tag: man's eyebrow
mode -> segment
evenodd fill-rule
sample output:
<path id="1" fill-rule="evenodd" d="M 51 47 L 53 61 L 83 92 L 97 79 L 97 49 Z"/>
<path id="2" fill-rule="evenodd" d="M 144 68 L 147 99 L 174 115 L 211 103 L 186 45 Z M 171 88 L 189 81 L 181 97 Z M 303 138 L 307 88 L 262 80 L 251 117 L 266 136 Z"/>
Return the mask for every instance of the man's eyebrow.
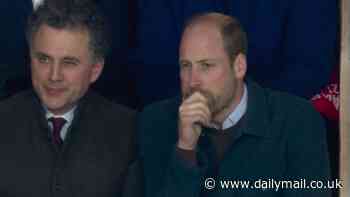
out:
<path id="1" fill-rule="evenodd" d="M 35 51 L 34 54 L 36 56 L 40 56 L 51 57 L 49 55 L 39 51 Z"/>
<path id="2" fill-rule="evenodd" d="M 62 59 L 66 61 L 80 62 L 80 60 L 78 58 L 70 56 L 67 56 Z"/>
<path id="3" fill-rule="evenodd" d="M 202 59 L 195 62 L 200 63 L 204 63 L 211 62 L 218 61 L 218 59 Z"/>
<path id="4" fill-rule="evenodd" d="M 218 59 L 200 59 L 202 60 L 197 60 L 196 63 L 202 63 L 215 62 L 220 60 Z M 191 62 L 187 60 L 180 60 L 179 63 L 182 64 L 191 64 Z"/>
<path id="5" fill-rule="evenodd" d="M 43 52 L 37 51 L 34 52 L 34 57 L 37 58 L 47 58 L 51 60 L 52 58 L 50 55 Z"/>

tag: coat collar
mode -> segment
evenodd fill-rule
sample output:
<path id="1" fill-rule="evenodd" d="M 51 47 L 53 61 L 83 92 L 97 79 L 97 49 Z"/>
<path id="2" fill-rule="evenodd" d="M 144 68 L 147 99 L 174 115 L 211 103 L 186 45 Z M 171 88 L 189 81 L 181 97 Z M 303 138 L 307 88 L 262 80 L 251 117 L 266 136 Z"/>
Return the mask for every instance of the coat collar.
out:
<path id="1" fill-rule="evenodd" d="M 244 124 L 242 133 L 243 132 L 245 134 L 257 136 L 261 137 L 265 137 L 267 134 L 267 130 L 269 114 L 268 111 L 269 111 L 267 103 L 267 97 L 266 92 L 263 88 L 253 81 L 247 78 L 246 82 L 249 96 L 248 97 L 247 111 L 246 111 Z"/>

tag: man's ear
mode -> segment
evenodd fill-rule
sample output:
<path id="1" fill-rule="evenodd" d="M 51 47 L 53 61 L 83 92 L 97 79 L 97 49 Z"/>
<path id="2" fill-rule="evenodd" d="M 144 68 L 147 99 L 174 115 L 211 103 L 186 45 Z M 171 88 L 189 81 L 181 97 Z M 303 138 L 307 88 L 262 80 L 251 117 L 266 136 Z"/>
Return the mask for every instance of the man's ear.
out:
<path id="1" fill-rule="evenodd" d="M 246 74 L 247 68 L 247 62 L 246 57 L 243 53 L 239 53 L 236 57 L 233 63 L 234 67 L 235 75 L 236 79 L 240 79 L 243 80 Z"/>
<path id="2" fill-rule="evenodd" d="M 99 60 L 95 62 L 92 66 L 92 70 L 90 78 L 90 82 L 93 83 L 98 79 L 102 72 L 104 67 L 104 60 Z"/>

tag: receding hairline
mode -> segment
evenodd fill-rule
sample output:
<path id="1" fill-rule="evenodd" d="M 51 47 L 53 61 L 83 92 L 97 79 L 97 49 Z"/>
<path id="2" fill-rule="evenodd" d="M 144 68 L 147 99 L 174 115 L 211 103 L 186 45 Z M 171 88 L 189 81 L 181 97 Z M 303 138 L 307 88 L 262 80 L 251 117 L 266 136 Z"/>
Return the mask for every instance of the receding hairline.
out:
<path id="1" fill-rule="evenodd" d="M 235 21 L 235 19 L 231 17 L 220 13 L 212 12 L 210 13 L 200 14 L 192 16 L 186 24 L 185 27 L 185 29 L 193 27 L 199 25 L 215 25 L 218 29 L 219 30 L 230 22 Z"/>
<path id="2" fill-rule="evenodd" d="M 238 20 L 234 17 L 215 12 L 211 12 L 207 13 L 203 13 L 199 14 L 193 16 L 186 22 L 183 34 L 189 29 L 195 28 L 201 26 L 206 26 L 216 30 L 220 34 L 224 48 L 228 56 L 233 59 L 240 53 L 246 55 L 248 46 L 247 41 L 247 37 L 246 33 Z"/>

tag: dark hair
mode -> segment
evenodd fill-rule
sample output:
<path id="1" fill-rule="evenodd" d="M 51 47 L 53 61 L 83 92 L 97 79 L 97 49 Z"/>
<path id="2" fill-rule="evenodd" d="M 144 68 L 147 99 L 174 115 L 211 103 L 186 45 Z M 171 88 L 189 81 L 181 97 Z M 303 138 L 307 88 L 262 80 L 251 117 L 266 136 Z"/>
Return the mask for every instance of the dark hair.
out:
<path id="1" fill-rule="evenodd" d="M 109 27 L 107 22 L 101 11 L 100 11 L 95 3 L 91 0 L 45 0 L 43 4 L 29 17 L 27 27 L 27 32 L 26 34 L 29 44 L 31 44 L 33 37 L 40 27 L 44 24 L 57 29 L 80 30 L 87 30 L 89 37 L 89 46 L 94 60 L 100 60 L 104 59 L 108 52 L 110 47 L 109 45 L 110 41 Z"/>
<path id="2" fill-rule="evenodd" d="M 203 14 L 198 14 L 191 17 L 186 24 L 186 28 L 193 25 L 197 24 L 206 20 L 213 22 L 218 28 L 222 37 L 223 43 L 224 48 L 228 56 L 233 59 L 240 53 L 247 55 L 248 42 L 246 33 L 239 22 L 236 18 L 218 13 L 201 13 Z"/>

